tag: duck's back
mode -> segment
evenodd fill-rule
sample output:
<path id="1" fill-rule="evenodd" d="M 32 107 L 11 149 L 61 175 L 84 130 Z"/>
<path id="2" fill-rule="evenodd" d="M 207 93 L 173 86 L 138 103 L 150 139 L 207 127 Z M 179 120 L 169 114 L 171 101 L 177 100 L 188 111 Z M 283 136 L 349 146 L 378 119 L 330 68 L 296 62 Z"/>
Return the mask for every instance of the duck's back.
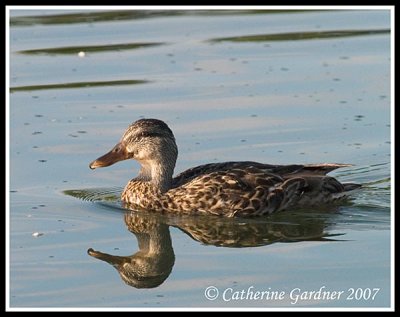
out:
<path id="1" fill-rule="evenodd" d="M 215 172 L 226 172 L 232 170 L 257 169 L 257 171 L 270 172 L 280 166 L 278 165 L 263 164 L 258 162 L 246 161 L 232 161 L 230 162 L 214 163 L 206 164 L 191 168 L 179 174 L 173 179 L 173 183 L 172 188 L 179 187 L 189 182 L 195 178 Z"/>
<path id="2" fill-rule="evenodd" d="M 355 184 L 342 184 L 334 178 L 324 175 L 337 168 L 347 166 L 343 164 L 288 165 L 271 165 L 254 162 L 228 162 L 203 165 L 187 170 L 173 179 L 173 187 L 164 195 L 162 204 L 164 208 L 171 212 L 182 213 L 202 213 L 222 215 L 230 217 L 237 216 L 253 216 L 267 214 L 277 211 L 296 207 L 313 206 L 329 203 L 344 197 L 348 191 L 360 187 Z"/>

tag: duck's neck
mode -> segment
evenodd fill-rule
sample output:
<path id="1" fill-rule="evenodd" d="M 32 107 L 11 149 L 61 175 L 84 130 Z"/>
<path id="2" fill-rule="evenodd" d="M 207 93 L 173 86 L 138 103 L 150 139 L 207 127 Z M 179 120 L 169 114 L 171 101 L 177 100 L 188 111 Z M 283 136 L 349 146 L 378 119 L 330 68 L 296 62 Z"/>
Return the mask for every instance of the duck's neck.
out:
<path id="1" fill-rule="evenodd" d="M 169 229 L 167 225 L 164 224 L 159 226 L 153 230 L 146 233 L 137 233 L 135 234 L 137 238 L 140 251 L 143 254 L 147 254 L 148 256 L 155 255 L 170 254 L 171 252 L 173 257 L 173 249 Z"/>
<path id="2" fill-rule="evenodd" d="M 150 161 L 140 162 L 142 167 L 140 171 L 139 178 L 145 181 L 151 182 L 153 186 L 157 189 L 163 194 L 171 188 L 172 182 L 173 173 L 175 165 L 175 161 L 171 160 L 165 160 L 163 161 Z"/>

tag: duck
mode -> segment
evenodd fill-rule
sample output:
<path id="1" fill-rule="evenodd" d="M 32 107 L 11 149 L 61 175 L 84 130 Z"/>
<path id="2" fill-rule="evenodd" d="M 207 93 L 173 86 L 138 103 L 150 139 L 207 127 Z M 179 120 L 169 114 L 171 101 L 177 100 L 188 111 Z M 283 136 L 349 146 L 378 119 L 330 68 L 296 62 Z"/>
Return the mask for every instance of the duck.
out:
<path id="1" fill-rule="evenodd" d="M 137 161 L 141 167 L 137 176 L 128 182 L 121 195 L 121 201 L 126 209 L 150 211 L 173 214 L 202 214 L 229 217 L 249 217 L 267 215 L 280 211 L 302 208 L 316 208 L 338 203 L 348 198 L 350 193 L 362 186 L 358 183 L 342 183 L 327 174 L 336 169 L 351 166 L 351 164 L 330 163 L 278 165 L 247 161 L 236 161 L 209 163 L 191 168 L 173 177 L 178 154 L 178 150 L 174 134 L 168 125 L 162 119 L 142 118 L 129 125 L 119 142 L 107 153 L 88 164 L 91 170 L 112 165 L 120 161 L 132 159 Z"/>
<path id="2" fill-rule="evenodd" d="M 87 252 L 90 256 L 108 263 L 114 267 L 119 273 L 121 278 L 127 285 L 137 288 L 154 288 L 162 284 L 168 277 L 172 271 L 175 261 L 175 257 L 168 225 L 148 216 L 151 214 L 140 214 L 129 211 L 124 214 L 125 224 L 130 232 L 136 236 L 138 244 L 139 250 L 133 254 L 128 256 L 122 256 L 109 254 L 89 248 Z"/>

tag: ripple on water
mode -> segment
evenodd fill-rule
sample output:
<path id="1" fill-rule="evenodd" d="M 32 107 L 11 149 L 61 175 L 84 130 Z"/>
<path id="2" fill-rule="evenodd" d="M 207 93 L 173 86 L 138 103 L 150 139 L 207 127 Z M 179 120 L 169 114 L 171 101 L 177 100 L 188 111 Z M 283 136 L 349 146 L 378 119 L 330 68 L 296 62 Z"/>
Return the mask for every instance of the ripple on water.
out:
<path id="1" fill-rule="evenodd" d="M 87 201 L 95 202 L 96 201 L 113 202 L 117 202 L 120 200 L 120 196 L 122 191 L 122 187 L 114 187 L 110 188 L 100 188 L 82 189 L 78 189 L 64 190 L 63 193 L 67 195 Z"/>

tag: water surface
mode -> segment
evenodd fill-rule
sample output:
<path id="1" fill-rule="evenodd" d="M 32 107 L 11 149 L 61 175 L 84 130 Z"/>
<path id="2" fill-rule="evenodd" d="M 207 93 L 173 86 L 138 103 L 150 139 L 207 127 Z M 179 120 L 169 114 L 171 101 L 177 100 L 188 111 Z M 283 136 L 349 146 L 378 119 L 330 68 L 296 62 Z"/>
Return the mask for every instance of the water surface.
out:
<path id="1" fill-rule="evenodd" d="M 390 12 L 385 10 L 299 11 L 192 11 L 10 10 L 10 99 L 9 112 L 10 134 L 10 307 L 117 307 L 125 308 L 184 307 L 258 307 L 265 308 L 390 307 L 390 236 L 391 132 L 390 102 Z M 88 169 L 88 163 L 112 148 L 130 123 L 142 117 L 154 117 L 166 121 L 175 134 L 180 152 L 175 172 L 200 164 L 232 160 L 250 160 L 277 164 L 332 162 L 355 164 L 331 173 L 340 180 L 363 183 L 365 188 L 353 195 L 353 202 L 328 211 L 296 210 L 258 219 L 232 219 L 170 216 L 127 212 L 120 207 L 118 197 L 123 187 L 138 171 L 138 164 L 130 161 L 95 171 Z M 319 290 L 343 292 L 339 299 L 306 298 L 295 301 L 296 294 Z M 253 297 L 239 298 L 240 292 L 284 292 L 283 298 L 258 300 Z"/>

